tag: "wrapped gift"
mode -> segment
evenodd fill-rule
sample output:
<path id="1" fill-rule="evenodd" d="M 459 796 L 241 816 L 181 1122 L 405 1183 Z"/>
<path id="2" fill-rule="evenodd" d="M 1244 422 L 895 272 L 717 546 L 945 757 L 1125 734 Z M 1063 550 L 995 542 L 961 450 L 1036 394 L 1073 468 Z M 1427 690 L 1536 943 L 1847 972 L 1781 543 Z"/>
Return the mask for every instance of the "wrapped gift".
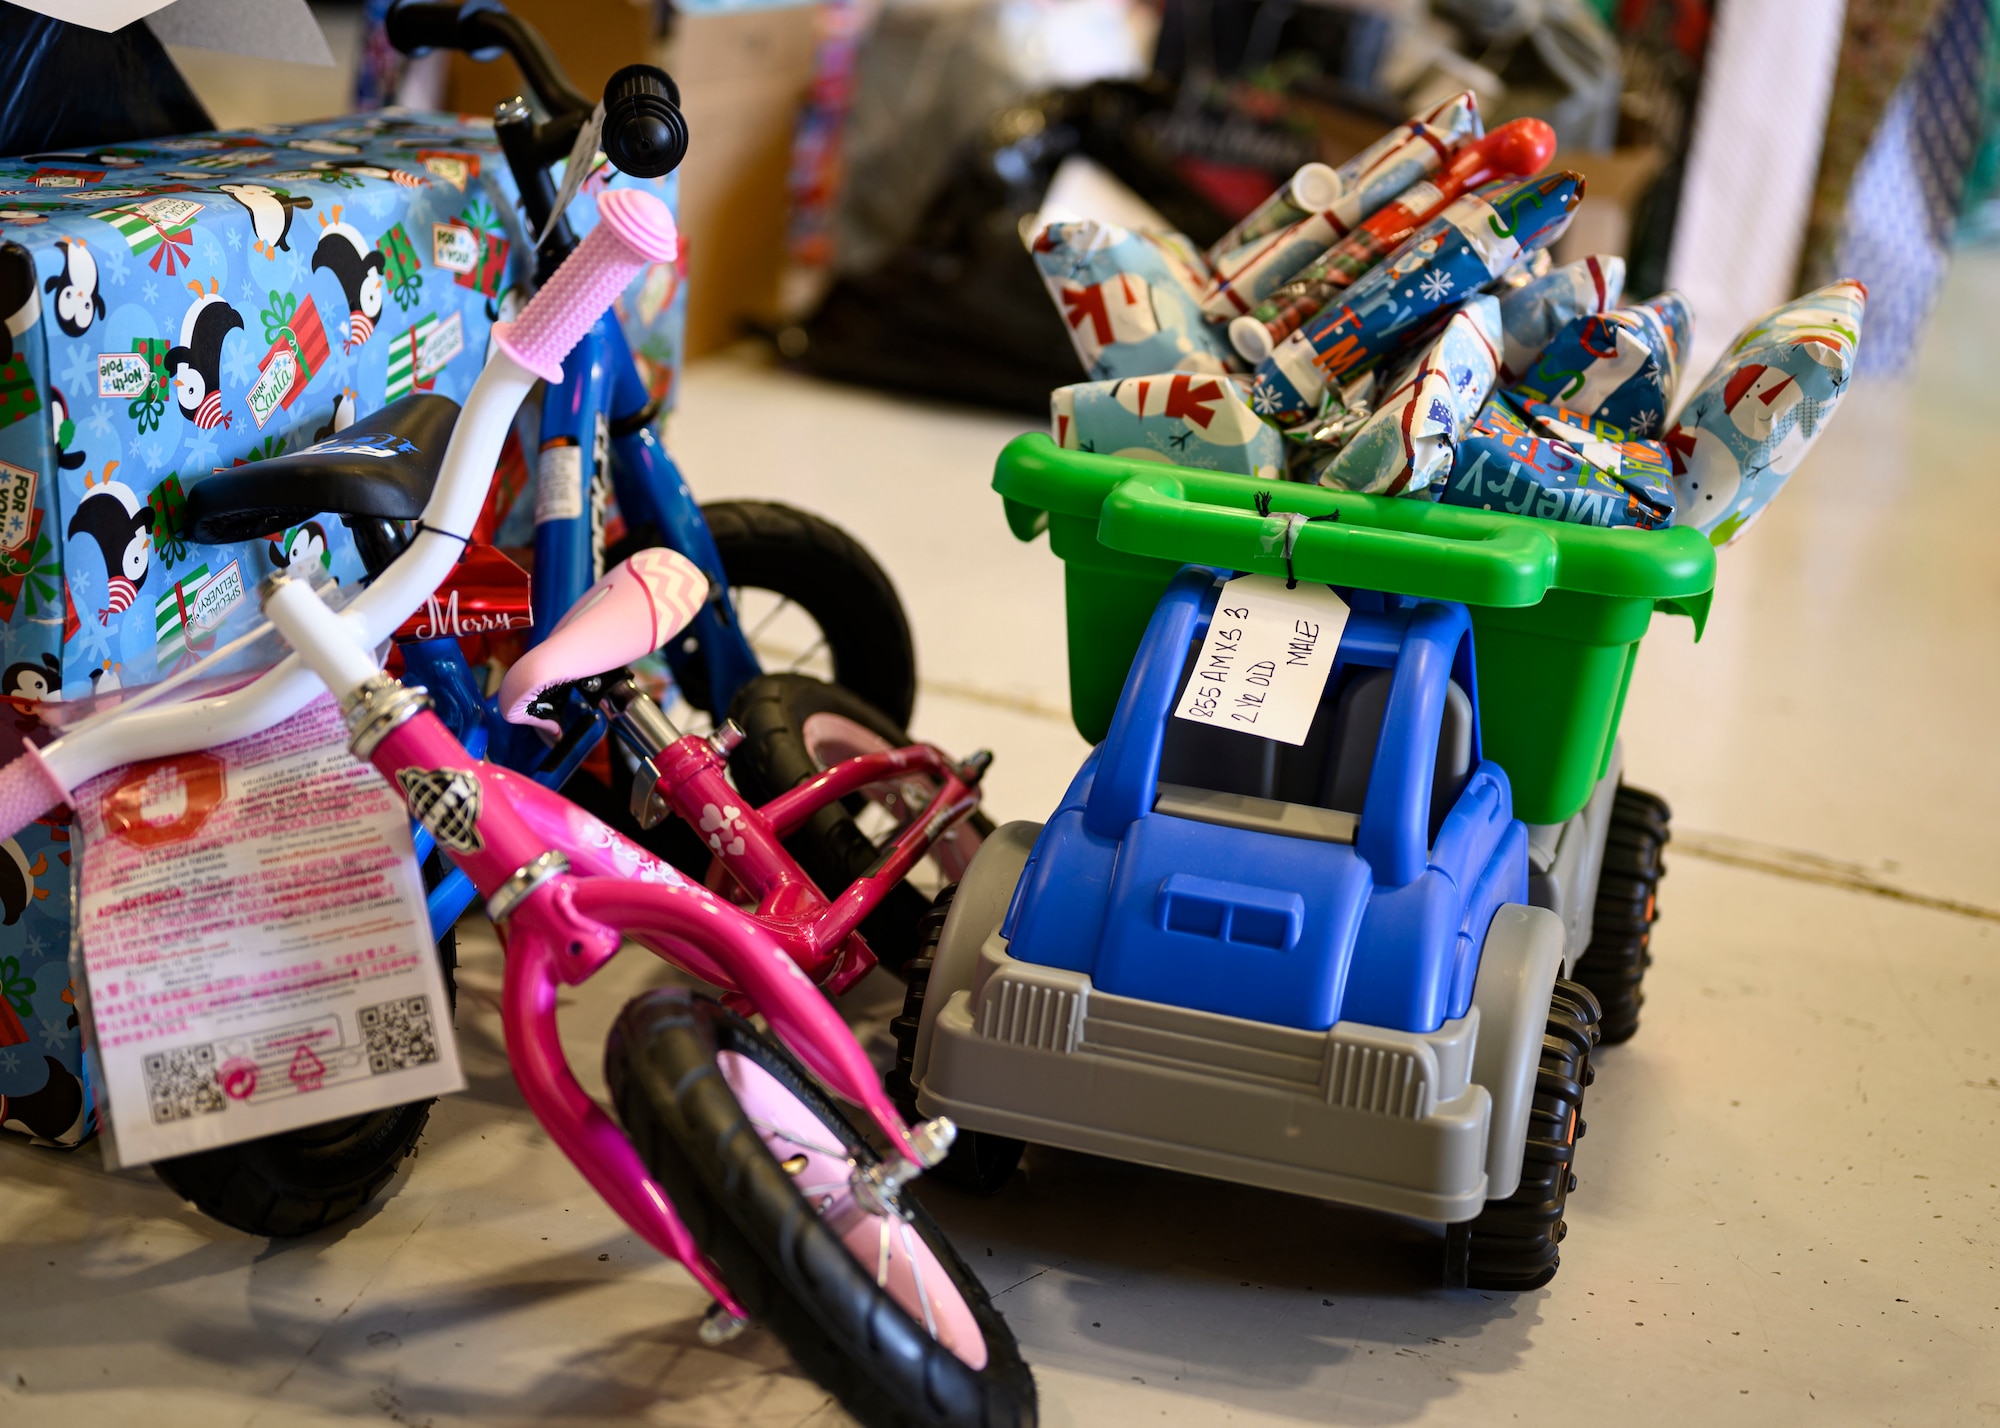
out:
<path id="1" fill-rule="evenodd" d="M 1467 90 L 1393 130 L 1334 172 L 1340 189 L 1333 202 L 1276 231 L 1265 233 L 1212 257 L 1214 283 L 1203 296 L 1203 309 L 1212 320 L 1224 321 L 1246 313 L 1375 213 L 1435 172 L 1451 157 L 1454 147 L 1483 133 L 1473 92 Z"/>
<path id="2" fill-rule="evenodd" d="M 1761 514 L 1823 431 L 1849 385 L 1867 299 L 1866 286 L 1851 279 L 1837 282 L 1781 306 L 1744 330 L 1694 393 L 1665 437 L 1678 499 L 1678 521 L 1706 532 L 1717 546 L 1730 542 Z"/>
<path id="3" fill-rule="evenodd" d="M 1065 448 L 1270 478 L 1282 476 L 1285 464 L 1284 440 L 1277 431 L 1253 415 L 1246 401 L 1247 377 L 1170 373 L 1153 376 L 1074 385 L 1056 389 L 1051 395 L 1052 437 Z"/>
<path id="4" fill-rule="evenodd" d="M 1328 382 L 1342 382 L 1373 368 L 1395 352 L 1431 334 L 1454 309 L 1512 266 L 1527 251 L 1548 246 L 1563 232 L 1583 191 L 1583 177 L 1571 171 L 1537 178 L 1496 183 L 1461 197 L 1340 296 L 1339 300 L 1281 342 L 1257 368 L 1252 406 L 1261 414 L 1288 426 L 1312 414 Z"/>
<path id="5" fill-rule="evenodd" d="M 1063 220 L 1041 225 L 1028 239 L 1029 250 L 1090 378 L 1101 381 L 1179 371 L 1222 373 L 1236 364 L 1221 334 L 1203 319 L 1199 298 L 1209 279 L 1203 258 L 1181 235 L 1142 232 L 1092 220 Z"/>
<path id="6" fill-rule="evenodd" d="M 1440 502 L 1603 527 L 1659 528 L 1671 523 L 1675 503 L 1662 444 L 1639 440 L 1605 422 L 1545 404 L 1522 405 L 1505 392 L 1494 395 L 1462 439 L 1449 477 L 1437 488 Z"/>
<path id="7" fill-rule="evenodd" d="M 1316 478 L 1321 485 L 1384 495 L 1427 495 L 1432 484 L 1450 472 L 1461 438 L 1491 394 L 1497 376 L 1500 335 L 1499 301 L 1483 294 L 1454 313 L 1437 339 L 1377 405 L 1371 416 L 1337 453 L 1317 469 Z"/>
<path id="8" fill-rule="evenodd" d="M 344 584 L 363 574 L 351 534 L 335 516 L 229 546 L 194 543 L 184 521 L 187 495 L 210 472 L 300 449 L 411 389 L 464 398 L 484 362 L 500 302 L 519 295 L 528 275 L 513 186 L 489 124 L 450 116 L 377 115 L 127 144 L 116 170 L 77 172 L 60 189 L 37 189 L 34 164 L 0 158 L 0 672 L 15 737 L 0 753 L 11 759 L 22 737 L 47 738 L 55 706 L 146 684 L 199 663 L 257 622 L 255 587 L 272 570 L 308 557 Z M 0 1124 L 53 1141 L 75 1141 L 90 1125 L 67 968 L 70 908 L 68 827 L 59 816 L 0 844 L 0 996 L 33 1044 L 7 1045 L 13 1022 L 0 1014 Z M 673 272 L 651 271 L 620 302 L 627 333 L 657 393 L 671 388 L 680 319 Z M 595 179 L 572 211 L 581 230 L 595 223 Z"/>
<path id="9" fill-rule="evenodd" d="M 1559 331 L 1575 319 L 1617 306 L 1623 295 L 1625 264 L 1621 256 L 1595 255 L 1535 275 L 1500 293 L 1503 340 L 1501 383 L 1508 386 L 1524 377 Z"/>
<path id="10" fill-rule="evenodd" d="M 1680 357 L 1688 341 L 1690 322 L 1686 301 L 1678 292 L 1668 291 L 1646 302 L 1578 317 L 1563 326 L 1512 390 L 1529 401 L 1558 403 L 1570 410 L 1597 417 L 1645 438 L 1658 435 L 1674 397 Z"/>

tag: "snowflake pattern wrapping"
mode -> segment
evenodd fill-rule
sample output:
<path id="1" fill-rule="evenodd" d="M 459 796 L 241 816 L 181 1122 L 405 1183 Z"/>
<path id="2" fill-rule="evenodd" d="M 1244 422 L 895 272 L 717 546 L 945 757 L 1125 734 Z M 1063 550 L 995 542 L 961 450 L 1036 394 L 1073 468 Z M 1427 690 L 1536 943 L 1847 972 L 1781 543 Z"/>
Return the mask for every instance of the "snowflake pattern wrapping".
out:
<path id="1" fill-rule="evenodd" d="M 1450 471 L 1460 440 L 1492 392 L 1498 371 L 1500 335 L 1499 301 L 1490 295 L 1477 298 L 1453 314 L 1436 341 L 1380 401 L 1372 415 L 1337 453 L 1313 472 L 1321 485 L 1376 494 L 1403 495 L 1424 492 Z"/>
<path id="2" fill-rule="evenodd" d="M 1376 268 L 1356 282 L 1324 310 L 1283 341 L 1257 368 L 1257 408 L 1285 426 L 1309 416 L 1329 382 L 1343 382 L 1376 366 L 1391 354 L 1436 331 L 1454 298 L 1483 289 L 1528 251 L 1550 245 L 1566 227 L 1584 188 L 1581 176 L 1568 171 L 1538 178 L 1501 181 L 1464 196 L 1419 229 Z"/>
<path id="3" fill-rule="evenodd" d="M 1687 302 L 1671 289 L 1646 302 L 1574 318 L 1557 333 L 1526 374 L 1512 388 L 1529 401 L 1560 403 L 1570 410 L 1599 418 L 1642 437 L 1657 437 L 1677 384 L 1679 360 L 1691 332 Z"/>

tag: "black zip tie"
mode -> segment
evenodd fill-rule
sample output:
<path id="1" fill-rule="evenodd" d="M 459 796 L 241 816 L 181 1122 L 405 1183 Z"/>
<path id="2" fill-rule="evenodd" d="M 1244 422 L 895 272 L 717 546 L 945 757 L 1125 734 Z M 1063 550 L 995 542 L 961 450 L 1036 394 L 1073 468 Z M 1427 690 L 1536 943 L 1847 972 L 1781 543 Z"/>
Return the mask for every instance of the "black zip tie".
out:
<path id="1" fill-rule="evenodd" d="M 418 534 L 427 532 L 458 540 L 465 546 L 469 547 L 471 536 L 452 532 L 431 526 L 419 520 L 414 528 Z"/>
<path id="2" fill-rule="evenodd" d="M 1338 522 L 1340 512 L 1336 510 L 1322 515 L 1308 516 L 1300 512 L 1276 512 L 1287 521 L 1283 555 L 1286 572 L 1286 587 L 1288 591 L 1296 590 L 1299 583 L 1293 568 L 1293 557 L 1297 533 L 1301 525 L 1318 522 Z M 1260 517 L 1268 518 L 1274 514 L 1271 509 L 1271 495 L 1267 490 L 1256 493 L 1255 504 Z"/>

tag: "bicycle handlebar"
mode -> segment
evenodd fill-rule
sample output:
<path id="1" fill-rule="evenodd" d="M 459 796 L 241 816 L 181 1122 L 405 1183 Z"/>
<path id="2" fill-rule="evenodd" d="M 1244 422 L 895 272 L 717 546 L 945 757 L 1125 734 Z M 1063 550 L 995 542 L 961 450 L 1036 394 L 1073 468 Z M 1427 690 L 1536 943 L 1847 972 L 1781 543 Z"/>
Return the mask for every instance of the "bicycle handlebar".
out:
<path id="1" fill-rule="evenodd" d="M 401 52 L 414 56 L 436 49 L 459 50 L 476 59 L 490 59 L 501 51 L 512 57 L 540 101 L 552 116 L 590 114 L 593 103 L 573 85 L 537 31 L 493 0 L 466 0 L 462 3 L 438 3 L 434 0 L 407 0 L 391 7 L 384 24 L 389 43 Z"/>
<path id="2" fill-rule="evenodd" d="M 504 52 L 512 58 L 553 120 L 582 121 L 593 111 L 592 102 L 573 85 L 537 31 L 494 0 L 466 0 L 462 3 L 440 3 L 436 0 L 404 0 L 391 9 L 384 24 L 391 45 L 412 56 L 436 49 L 458 50 L 483 61 Z M 688 131 L 677 85 L 663 69 L 636 63 L 619 70 L 607 83 L 603 97 L 605 120 L 600 145 L 613 164 L 623 172 L 642 179 L 662 176 L 678 166 L 688 151 Z"/>

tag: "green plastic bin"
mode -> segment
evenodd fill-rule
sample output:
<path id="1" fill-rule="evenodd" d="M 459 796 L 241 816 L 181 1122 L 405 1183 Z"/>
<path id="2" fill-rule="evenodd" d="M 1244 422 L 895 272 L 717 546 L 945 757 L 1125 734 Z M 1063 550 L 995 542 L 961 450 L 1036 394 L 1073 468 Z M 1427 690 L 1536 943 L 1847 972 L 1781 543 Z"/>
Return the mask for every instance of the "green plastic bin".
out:
<path id="1" fill-rule="evenodd" d="M 1638 648 L 1655 610 L 1687 615 L 1700 638 L 1714 588 L 1715 554 L 1706 536 L 1690 528 L 1644 531 L 1581 526 L 1408 499 L 1379 497 L 1065 450 L 1036 433 L 1015 439 L 1001 452 L 994 479 L 1014 534 L 1028 541 L 1046 529 L 1065 570 L 1072 717 L 1085 739 L 1101 741 L 1153 608 L 1175 570 L 1190 562 L 1283 577 L 1290 538 L 1292 572 L 1301 580 L 1464 602 L 1474 622 L 1484 749 L 1509 772 L 1517 816 L 1531 823 L 1559 823 L 1580 810 L 1608 764 Z M 1337 521 L 1306 524 L 1286 517 L 1332 514 Z M 1258 513 L 1258 497 L 1269 497 L 1272 514 Z"/>

